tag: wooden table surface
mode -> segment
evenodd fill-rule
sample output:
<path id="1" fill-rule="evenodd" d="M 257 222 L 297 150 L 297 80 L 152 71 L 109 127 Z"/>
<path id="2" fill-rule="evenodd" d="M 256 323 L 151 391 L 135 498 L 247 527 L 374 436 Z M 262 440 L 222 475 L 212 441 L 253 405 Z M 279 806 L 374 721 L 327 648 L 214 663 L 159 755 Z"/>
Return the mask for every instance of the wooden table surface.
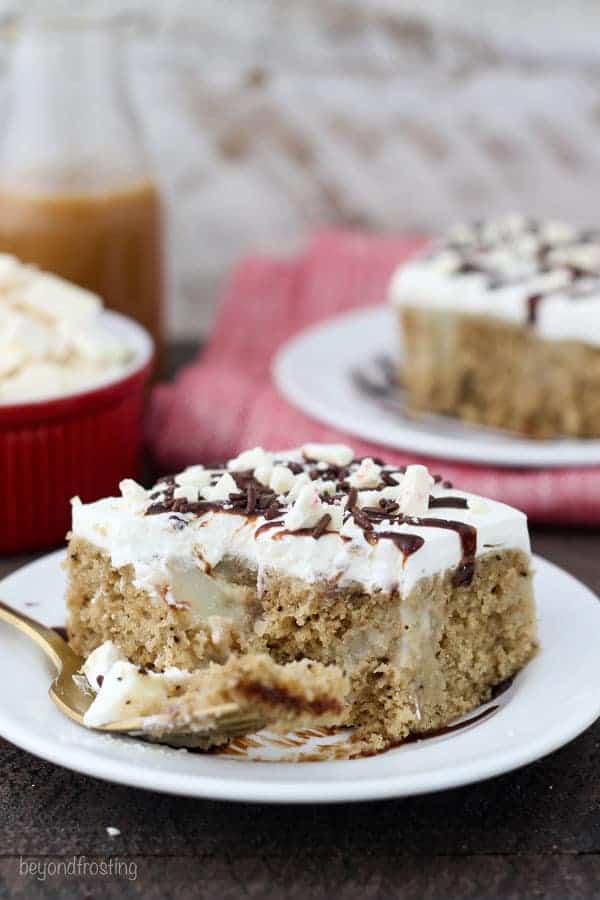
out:
<path id="1" fill-rule="evenodd" d="M 171 797 L 101 782 L 42 761 L 0 739 L 0 897 L 180 898 L 191 896 L 221 900 L 243 898 L 318 900 L 322 898 L 408 898 L 416 900 L 460 898 L 588 898 L 600 896 L 600 720 L 570 745 L 522 770 L 476 785 L 435 795 L 393 801 L 306 807 L 235 804 Z M 600 535 L 589 531 L 533 528 L 534 551 L 562 566 L 600 594 Z M 0 577 L 28 561 L 29 557 L 0 560 Z M 122 863 L 119 875 L 98 875 L 93 865 L 111 864 Z M 68 874 L 54 873 L 57 862 L 66 863 Z M 107 825 L 120 829 L 118 837 L 107 834 Z M 69 874 L 77 865 L 86 875 Z"/>

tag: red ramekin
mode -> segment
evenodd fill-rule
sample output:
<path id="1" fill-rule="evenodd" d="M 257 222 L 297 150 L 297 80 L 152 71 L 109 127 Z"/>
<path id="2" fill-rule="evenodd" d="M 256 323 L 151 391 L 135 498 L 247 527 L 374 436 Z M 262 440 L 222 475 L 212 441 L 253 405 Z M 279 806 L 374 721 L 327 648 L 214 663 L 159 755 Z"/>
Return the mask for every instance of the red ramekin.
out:
<path id="1" fill-rule="evenodd" d="M 11 553 L 50 547 L 62 542 L 70 525 L 70 499 L 77 494 L 86 502 L 118 493 L 118 483 L 123 477 L 139 478 L 143 433 L 143 415 L 145 388 L 152 366 L 153 344 L 149 334 L 136 322 L 116 313 L 104 311 L 103 322 L 111 332 L 126 339 L 135 350 L 135 357 L 120 376 L 95 387 L 46 400 L 0 405 L 0 553 Z"/>

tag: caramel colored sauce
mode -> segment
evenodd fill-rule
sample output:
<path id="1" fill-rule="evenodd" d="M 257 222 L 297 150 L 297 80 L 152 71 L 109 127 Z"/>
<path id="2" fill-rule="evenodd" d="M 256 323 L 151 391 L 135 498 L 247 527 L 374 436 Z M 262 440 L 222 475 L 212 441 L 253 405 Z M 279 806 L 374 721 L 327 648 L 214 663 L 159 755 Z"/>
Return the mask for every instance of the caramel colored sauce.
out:
<path id="1" fill-rule="evenodd" d="M 124 187 L 88 193 L 66 190 L 60 193 L 20 192 L 0 186 L 0 251 L 13 254 L 22 260 L 59 275 L 100 295 L 107 307 L 136 319 L 151 332 L 160 353 L 162 341 L 162 289 L 160 203 L 158 192 L 149 180 Z"/>

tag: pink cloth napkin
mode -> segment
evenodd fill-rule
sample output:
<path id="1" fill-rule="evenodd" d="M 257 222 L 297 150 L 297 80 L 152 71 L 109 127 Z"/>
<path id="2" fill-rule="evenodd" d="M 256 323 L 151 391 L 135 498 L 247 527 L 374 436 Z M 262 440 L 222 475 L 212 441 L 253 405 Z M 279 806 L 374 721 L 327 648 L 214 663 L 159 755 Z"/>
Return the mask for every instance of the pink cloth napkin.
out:
<path id="1" fill-rule="evenodd" d="M 456 486 L 499 499 L 525 510 L 533 521 L 583 525 L 600 525 L 600 467 L 538 470 L 474 465 L 427 458 L 376 446 L 310 419 L 289 404 L 279 394 L 270 377 L 271 358 L 284 340 L 309 324 L 357 307 L 382 303 L 392 268 L 423 244 L 419 238 L 369 236 L 356 232 L 326 231 L 315 235 L 302 258 L 283 260 L 262 257 L 247 259 L 236 268 L 223 294 L 212 339 L 199 359 L 180 372 L 174 383 L 154 388 L 148 420 L 148 434 L 152 451 L 161 468 L 173 470 L 195 462 L 209 462 L 228 457 L 245 448 L 260 445 L 275 450 L 312 441 L 341 441 L 351 444 L 359 455 L 378 454 L 400 465 L 419 460 L 454 482 Z"/>

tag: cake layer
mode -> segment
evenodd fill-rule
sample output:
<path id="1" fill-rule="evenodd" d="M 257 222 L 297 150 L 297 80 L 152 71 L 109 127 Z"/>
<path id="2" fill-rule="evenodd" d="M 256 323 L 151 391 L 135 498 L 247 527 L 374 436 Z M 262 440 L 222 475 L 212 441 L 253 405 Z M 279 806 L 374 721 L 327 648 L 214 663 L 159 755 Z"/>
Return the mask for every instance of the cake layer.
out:
<path id="1" fill-rule="evenodd" d="M 68 601 L 70 611 L 69 632 L 73 649 L 85 656 L 105 641 L 114 641 L 124 656 L 136 665 L 161 671 L 193 671 L 207 665 L 208 660 L 223 662 L 235 654 L 266 652 L 279 664 L 305 658 L 340 667 L 349 676 L 351 688 L 337 723 L 358 726 L 373 746 L 381 747 L 414 731 L 427 731 L 473 708 L 488 697 L 492 686 L 511 676 L 529 660 L 536 650 L 535 619 L 528 554 L 518 551 L 490 551 L 478 559 L 472 580 L 468 586 L 455 584 L 454 570 L 421 579 L 407 596 L 339 587 L 327 582 L 310 584 L 276 575 L 266 576 L 260 594 L 255 582 L 248 590 L 248 616 L 244 619 L 204 618 L 184 607 L 176 608 L 134 586 L 132 566 L 114 570 L 106 554 L 84 541 L 72 541 Z M 251 582 L 256 573 L 231 565 L 226 573 L 231 584 Z M 223 576 L 214 573 L 208 580 L 219 582 Z"/>
<path id="2" fill-rule="evenodd" d="M 521 433 L 537 438 L 550 438 L 562 435 L 592 437 L 600 435 L 600 348 L 572 341 L 546 341 L 533 331 L 496 318 L 443 312 L 429 308 L 408 307 L 400 311 L 404 357 L 401 375 L 411 410 L 453 415 L 474 423 Z"/>

